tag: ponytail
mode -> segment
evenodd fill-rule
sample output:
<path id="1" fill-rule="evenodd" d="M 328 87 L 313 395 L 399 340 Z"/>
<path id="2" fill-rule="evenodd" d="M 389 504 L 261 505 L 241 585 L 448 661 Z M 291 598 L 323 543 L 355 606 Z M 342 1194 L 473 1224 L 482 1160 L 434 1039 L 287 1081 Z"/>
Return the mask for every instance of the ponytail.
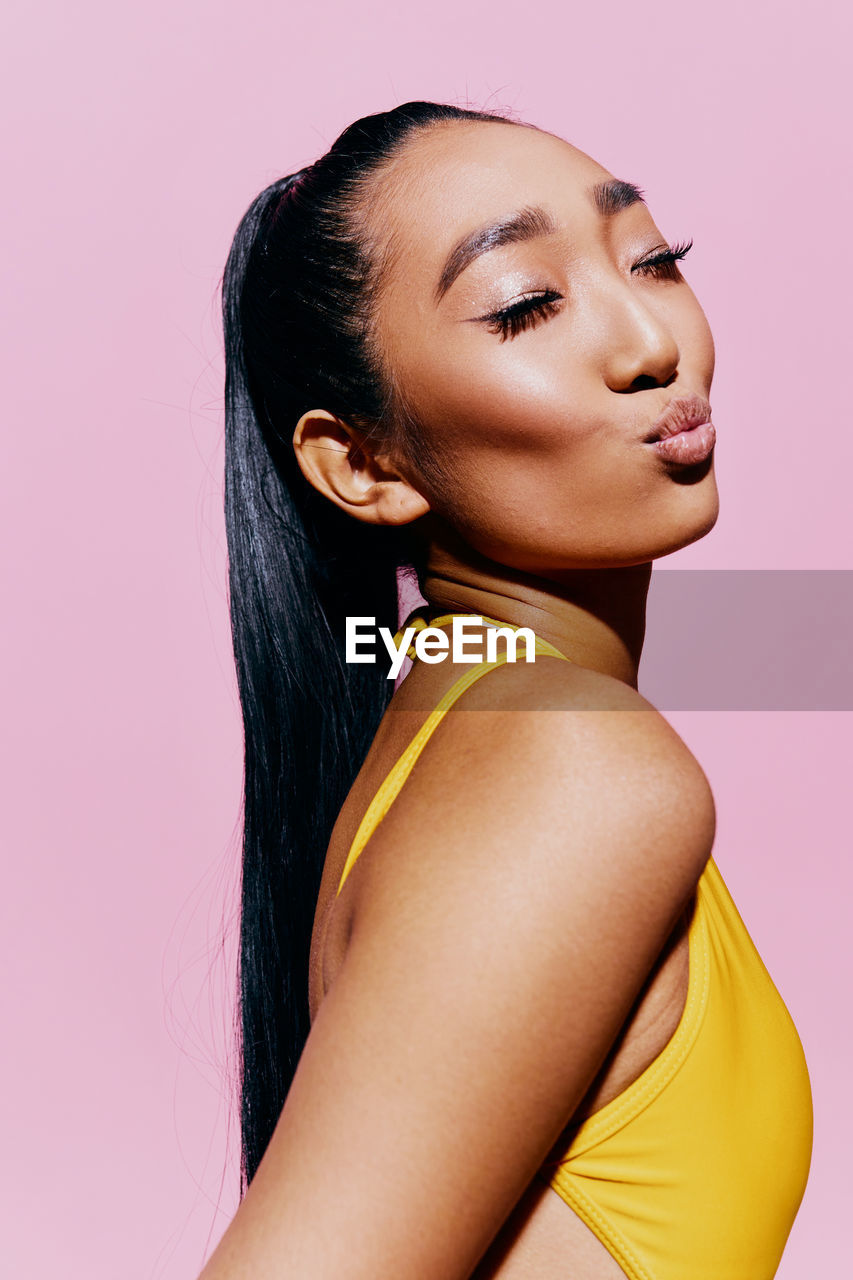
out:
<path id="1" fill-rule="evenodd" d="M 396 417 L 386 381 L 368 353 L 370 269 L 356 223 L 368 176 L 395 151 L 414 128 L 447 118 L 502 119 L 430 103 L 408 103 L 394 111 L 356 121 L 316 164 L 273 183 L 252 202 L 235 233 L 222 281 L 225 350 L 225 507 L 231 628 L 244 731 L 243 826 L 238 990 L 241 1111 L 241 1195 L 254 1175 L 284 1104 L 309 1029 L 308 964 L 315 908 L 331 830 L 395 688 L 382 664 L 345 663 L 345 619 L 352 614 L 374 616 L 378 625 L 398 630 L 398 572 L 421 573 L 419 545 L 413 530 L 356 521 L 312 487 L 298 467 L 291 440 L 298 418 L 310 408 L 325 408 L 383 438 L 392 438 Z"/>

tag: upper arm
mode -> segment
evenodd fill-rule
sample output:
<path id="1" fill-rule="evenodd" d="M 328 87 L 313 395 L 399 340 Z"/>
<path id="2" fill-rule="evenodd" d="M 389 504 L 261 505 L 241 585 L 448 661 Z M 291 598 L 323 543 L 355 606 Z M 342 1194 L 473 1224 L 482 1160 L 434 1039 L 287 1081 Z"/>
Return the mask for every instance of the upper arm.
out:
<path id="1" fill-rule="evenodd" d="M 394 804 L 371 841 L 375 855 L 365 866 L 348 952 L 315 1020 L 275 1133 L 243 1202 L 203 1280 L 270 1280 L 297 1275 L 308 1280 L 406 1275 L 407 1280 L 467 1280 L 592 1081 L 707 858 L 713 836 L 713 806 L 703 774 L 669 726 L 653 711 L 626 708 L 573 714 L 485 712 L 447 717 L 410 777 L 405 805 Z"/>

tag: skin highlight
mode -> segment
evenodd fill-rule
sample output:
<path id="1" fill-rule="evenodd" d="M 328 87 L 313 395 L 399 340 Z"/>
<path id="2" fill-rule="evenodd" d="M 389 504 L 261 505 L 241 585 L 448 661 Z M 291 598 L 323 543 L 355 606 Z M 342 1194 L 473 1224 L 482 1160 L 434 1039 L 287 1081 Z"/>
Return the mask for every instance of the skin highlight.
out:
<path id="1" fill-rule="evenodd" d="M 655 420 L 676 395 L 709 396 L 714 367 L 713 339 L 701 306 L 677 267 L 662 276 L 636 267 L 668 245 L 643 199 L 604 214 L 594 192 L 615 176 L 571 144 L 544 131 L 496 123 L 454 122 L 422 131 L 390 165 L 370 206 L 370 236 L 385 248 L 386 259 L 374 314 L 374 337 L 382 362 L 439 458 L 447 483 L 438 490 L 409 460 L 373 452 L 365 436 L 323 409 L 302 416 L 292 437 L 300 466 L 312 484 L 358 519 L 382 523 L 418 521 L 429 546 L 423 592 L 433 616 L 459 609 L 531 627 L 576 663 L 636 687 L 652 561 L 705 536 L 720 511 L 712 456 L 690 468 L 668 465 L 644 440 Z M 550 214 L 554 232 L 493 247 L 470 261 L 436 302 L 444 265 L 459 237 L 530 206 Z M 511 336 L 499 334 L 490 315 L 532 295 L 549 298 L 551 310 Z"/>

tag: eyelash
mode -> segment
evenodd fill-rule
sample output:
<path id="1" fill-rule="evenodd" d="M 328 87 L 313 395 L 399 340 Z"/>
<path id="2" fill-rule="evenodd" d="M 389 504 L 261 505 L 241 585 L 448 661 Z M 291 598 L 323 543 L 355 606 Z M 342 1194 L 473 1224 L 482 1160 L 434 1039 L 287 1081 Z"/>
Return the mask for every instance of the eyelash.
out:
<path id="1" fill-rule="evenodd" d="M 541 293 L 524 298 L 510 306 L 483 317 L 489 331 L 500 335 L 502 342 L 556 314 L 561 295 L 553 290 L 546 290 Z M 677 263 L 689 252 L 694 242 L 690 241 L 669 246 L 666 250 L 654 252 L 633 265 L 631 271 L 679 282 L 682 278 Z"/>

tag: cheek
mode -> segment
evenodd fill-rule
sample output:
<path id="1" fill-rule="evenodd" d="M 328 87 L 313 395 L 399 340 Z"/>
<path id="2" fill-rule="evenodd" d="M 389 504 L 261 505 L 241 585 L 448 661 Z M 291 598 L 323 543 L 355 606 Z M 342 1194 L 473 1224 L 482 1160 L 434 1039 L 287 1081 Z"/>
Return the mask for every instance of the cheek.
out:
<path id="1" fill-rule="evenodd" d="M 541 333 L 525 333 L 501 343 L 497 335 L 466 341 L 464 336 L 443 350 L 432 347 L 428 366 L 412 361 L 404 371 L 402 380 L 429 435 L 451 464 L 460 468 L 477 459 L 479 467 L 493 455 L 498 458 L 572 453 L 601 429 L 591 408 L 595 405 L 597 388 L 589 370 L 567 352 L 565 342 L 546 341 Z"/>
<path id="2" fill-rule="evenodd" d="M 410 367 L 406 384 L 426 434 L 453 483 L 445 503 L 435 507 L 478 551 L 519 568 L 535 568 L 595 552 L 644 495 L 637 492 L 651 481 L 628 447 L 626 432 L 613 427 L 613 408 L 602 401 L 605 390 L 596 368 L 571 359 L 564 348 L 547 352 L 543 341 L 524 342 L 521 334 L 516 350 L 494 338 L 495 351 L 469 358 L 458 352 L 428 373 Z"/>

